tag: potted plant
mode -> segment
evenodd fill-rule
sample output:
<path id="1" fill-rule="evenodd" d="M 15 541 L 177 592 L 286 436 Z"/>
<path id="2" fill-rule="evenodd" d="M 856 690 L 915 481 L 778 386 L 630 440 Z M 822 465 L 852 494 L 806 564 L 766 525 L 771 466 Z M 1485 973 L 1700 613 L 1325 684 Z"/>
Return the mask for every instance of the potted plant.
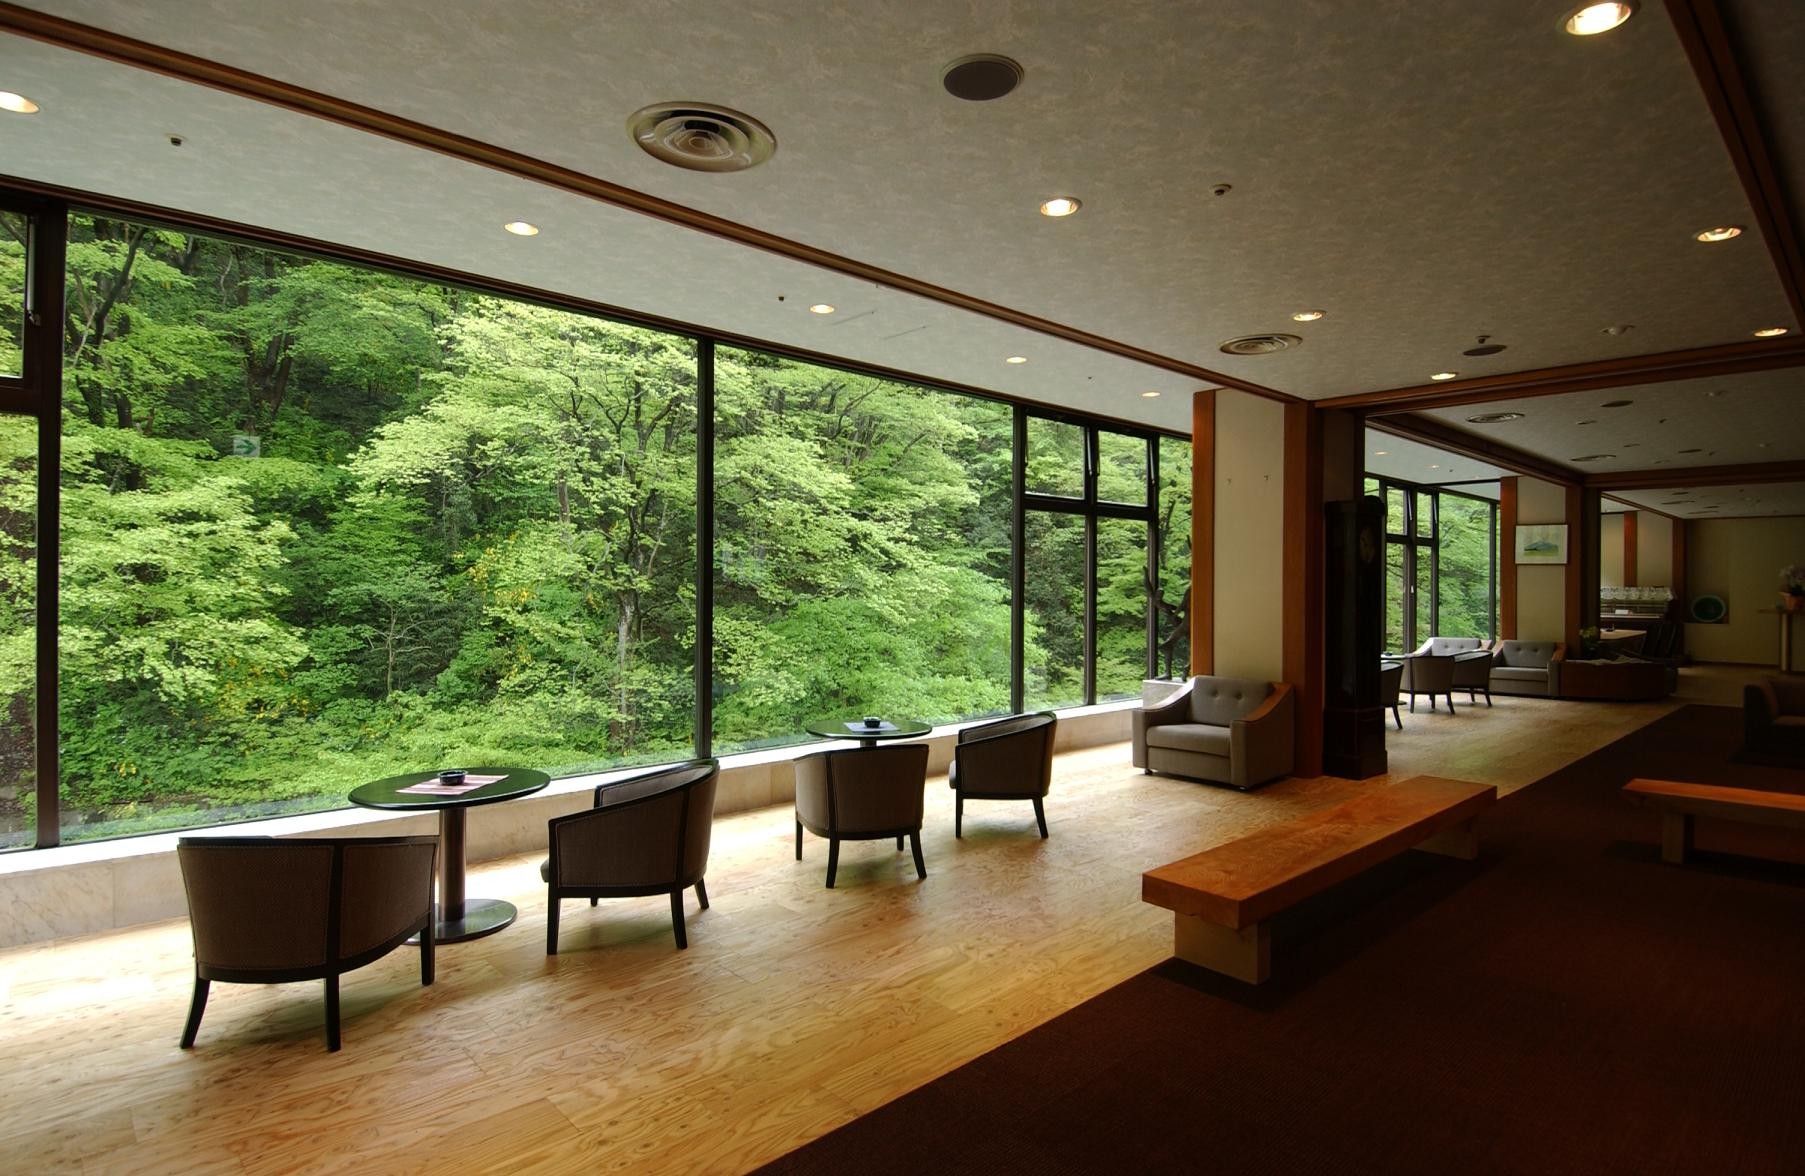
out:
<path id="1" fill-rule="evenodd" d="M 1780 573 L 1780 605 L 1783 610 L 1793 612 L 1805 611 L 1805 564 L 1796 564 L 1782 569 Z"/>

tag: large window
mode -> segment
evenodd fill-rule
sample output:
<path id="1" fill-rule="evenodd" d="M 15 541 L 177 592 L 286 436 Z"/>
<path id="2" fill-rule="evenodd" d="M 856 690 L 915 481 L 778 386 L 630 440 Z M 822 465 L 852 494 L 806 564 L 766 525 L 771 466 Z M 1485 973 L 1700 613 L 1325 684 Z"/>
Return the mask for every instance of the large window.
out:
<path id="1" fill-rule="evenodd" d="M 1011 412 L 1005 405 L 755 352 L 719 347 L 715 354 L 714 751 L 804 740 L 806 722 L 881 713 L 942 722 L 1007 711 L 1010 697 L 1009 559 Z"/>
<path id="2" fill-rule="evenodd" d="M 1365 492 L 1382 498 L 1386 514 L 1385 612 L 1384 647 L 1391 652 L 1410 652 L 1431 636 L 1491 638 L 1496 636 L 1496 503 L 1446 488 L 1419 487 L 1368 477 Z"/>
<path id="3" fill-rule="evenodd" d="M 561 775 L 805 740 L 809 721 L 881 713 L 939 722 L 1134 696 L 1160 650 L 1183 673 L 1189 528 L 1189 446 L 1170 439 L 483 292 L 49 204 L 37 222 L 0 209 L 0 849 L 51 844 L 340 806 L 354 786 L 388 774 L 454 764 L 521 762 Z M 25 262 L 47 233 L 62 264 Z M 62 275 L 62 328 L 34 307 L 54 303 Z"/>

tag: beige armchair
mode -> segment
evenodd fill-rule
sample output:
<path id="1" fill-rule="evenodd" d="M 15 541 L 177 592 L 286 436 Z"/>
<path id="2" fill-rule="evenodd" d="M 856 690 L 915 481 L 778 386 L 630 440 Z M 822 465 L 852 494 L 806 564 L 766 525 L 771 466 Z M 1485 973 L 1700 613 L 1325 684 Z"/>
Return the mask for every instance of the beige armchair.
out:
<path id="1" fill-rule="evenodd" d="M 1547 641 L 1500 640 L 1495 647 L 1489 676 L 1491 693 L 1547 697 L 1559 697 L 1561 690 L 1560 673 L 1566 650 L 1562 643 Z"/>
<path id="2" fill-rule="evenodd" d="M 1041 838 L 1048 837 L 1043 801 L 1049 790 L 1057 718 L 1051 711 L 1011 717 L 962 729 L 959 733 L 947 779 L 955 795 L 955 837 L 962 837 L 963 810 L 966 799 L 1005 800 L 1031 800 Z"/>
<path id="3" fill-rule="evenodd" d="M 924 743 L 907 743 L 826 751 L 795 761 L 796 860 L 802 860 L 803 829 L 830 840 L 825 887 L 834 888 L 840 844 L 844 840 L 874 840 L 895 837 L 899 852 L 905 835 L 910 842 L 918 878 L 925 879 L 926 873 L 919 835 L 923 820 L 928 746 Z"/>
<path id="4" fill-rule="evenodd" d="M 1198 677 L 1162 704 L 1133 712 L 1133 764 L 1149 772 L 1160 772 L 1220 783 L 1245 790 L 1290 773 L 1294 762 L 1294 695 L 1289 683 L 1219 677 Z"/>
<path id="5" fill-rule="evenodd" d="M 675 946 L 687 948 L 682 892 L 693 885 L 700 909 L 709 908 L 705 882 L 719 769 L 716 760 L 697 760 L 596 787 L 592 809 L 550 820 L 548 824 L 550 855 L 540 868 L 548 888 L 547 955 L 557 955 L 561 899 L 589 897 L 592 907 L 603 897 L 628 897 L 669 894 Z"/>
<path id="6" fill-rule="evenodd" d="M 1466 690 L 1470 703 L 1476 703 L 1479 694 L 1484 693 L 1488 707 L 1492 705 L 1490 693 L 1490 672 L 1492 665 L 1488 641 L 1482 638 L 1431 636 L 1412 656 L 1433 655 L 1454 657 L 1454 665 L 1451 686 L 1453 690 Z"/>
<path id="7" fill-rule="evenodd" d="M 267 837 L 181 838 L 177 847 L 194 940 L 195 980 L 190 1010 L 180 1043 L 183 1049 L 193 1047 L 212 982 L 277 983 L 323 979 L 327 1049 L 340 1050 L 339 976 L 381 958 L 416 934 L 420 937 L 421 985 L 434 983 L 434 875 L 437 837 L 414 837 L 283 839 Z"/>

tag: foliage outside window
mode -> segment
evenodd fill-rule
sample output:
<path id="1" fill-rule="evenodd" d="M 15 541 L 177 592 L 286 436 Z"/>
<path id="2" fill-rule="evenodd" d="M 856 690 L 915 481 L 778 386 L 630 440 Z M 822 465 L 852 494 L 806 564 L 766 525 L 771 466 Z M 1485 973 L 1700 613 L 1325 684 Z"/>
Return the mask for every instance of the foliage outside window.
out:
<path id="1" fill-rule="evenodd" d="M 1024 638 L 1023 671 L 1025 709 L 1038 710 L 1076 706 L 1084 704 L 1085 521 L 1082 515 L 1030 510 L 1025 517 Z"/>
<path id="2" fill-rule="evenodd" d="M 0 815 L 0 850 L 32 844 L 34 838 L 36 813 L 35 657 L 36 653 L 36 533 L 37 425 L 31 418 L 0 414 L 0 708 Z"/>
<path id="3" fill-rule="evenodd" d="M 1159 578 L 1155 601 L 1157 626 L 1156 671 L 1160 677 L 1187 678 L 1190 671 L 1190 623 L 1192 488 L 1191 446 L 1183 441 L 1162 437 L 1159 442 L 1159 486 L 1158 509 L 1160 543 Z"/>
<path id="4" fill-rule="evenodd" d="M 28 220 L 23 214 L 0 210 L 0 376 L 19 376 L 22 372 L 25 287 L 27 274 L 26 251 L 28 236 Z"/>
<path id="5" fill-rule="evenodd" d="M 1407 654 L 1431 636 L 1494 638 L 1495 634 L 1496 503 L 1448 489 L 1408 487 L 1369 477 L 1365 485 L 1366 493 L 1381 496 L 1386 504 L 1387 534 L 1384 585 L 1384 649 Z"/>

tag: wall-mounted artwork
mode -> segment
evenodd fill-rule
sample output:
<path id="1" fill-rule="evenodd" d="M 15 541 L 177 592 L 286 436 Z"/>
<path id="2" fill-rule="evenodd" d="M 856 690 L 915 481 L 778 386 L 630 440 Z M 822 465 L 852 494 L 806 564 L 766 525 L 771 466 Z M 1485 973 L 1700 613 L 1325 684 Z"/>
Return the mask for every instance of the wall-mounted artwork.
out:
<path id="1" fill-rule="evenodd" d="M 1516 545 L 1515 560 L 1516 564 L 1564 564 L 1568 562 L 1567 544 L 1568 526 L 1564 524 L 1554 525 L 1520 525 L 1515 528 Z"/>

